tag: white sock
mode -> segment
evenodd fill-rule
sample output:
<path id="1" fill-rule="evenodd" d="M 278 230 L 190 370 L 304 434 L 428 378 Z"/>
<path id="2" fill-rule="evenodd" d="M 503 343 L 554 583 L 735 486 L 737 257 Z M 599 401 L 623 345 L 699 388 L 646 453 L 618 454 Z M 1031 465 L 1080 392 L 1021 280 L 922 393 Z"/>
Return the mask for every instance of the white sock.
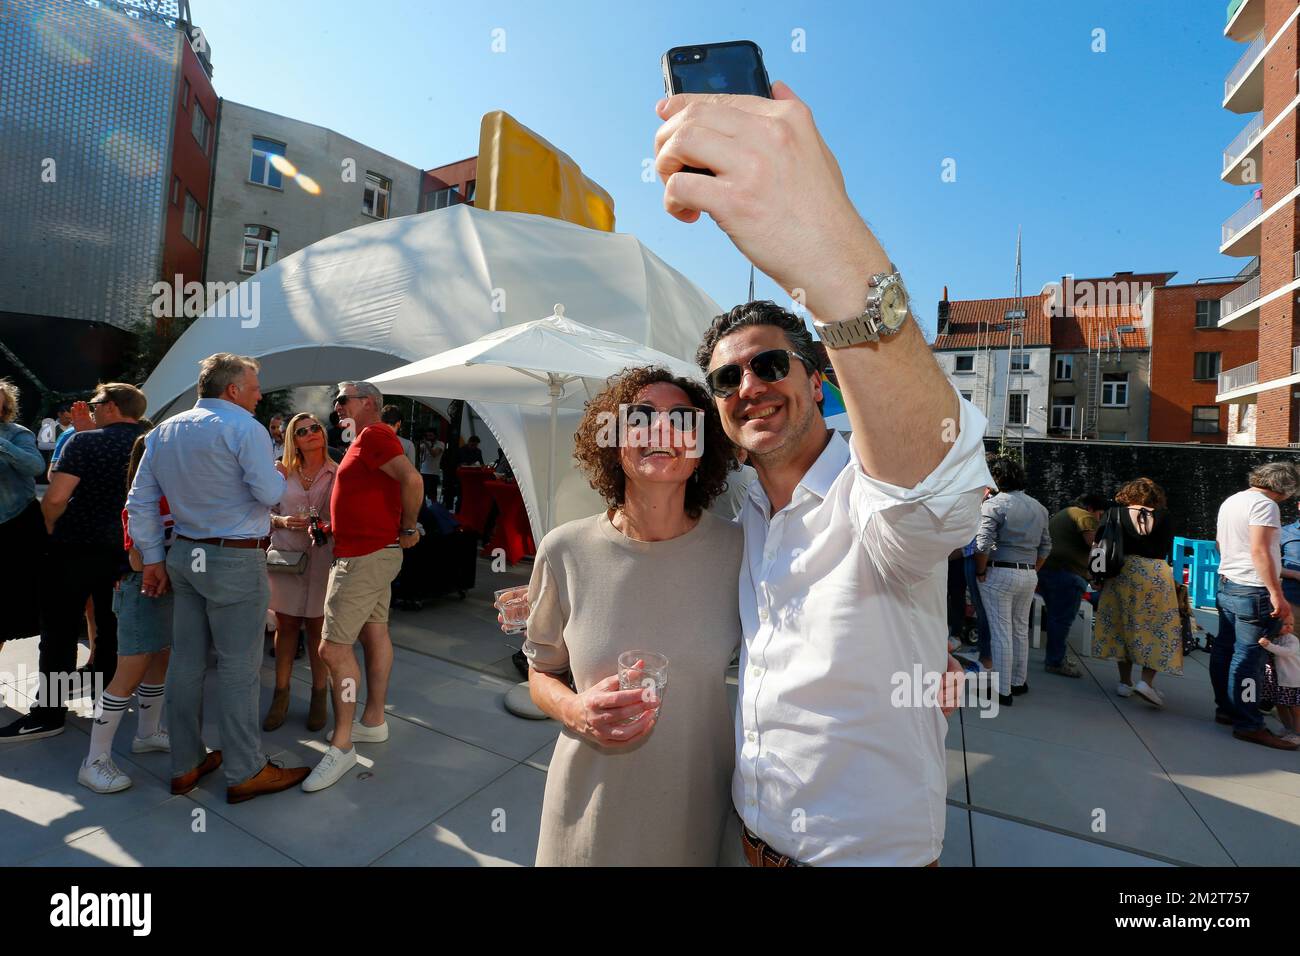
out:
<path id="1" fill-rule="evenodd" d="M 105 753 L 111 754 L 114 737 L 129 702 L 129 698 L 116 696 L 106 691 L 101 696 L 92 723 L 88 762 Z"/>
<path id="2" fill-rule="evenodd" d="M 146 738 L 158 732 L 163 709 L 165 685 L 153 685 L 141 683 L 137 690 L 138 724 L 137 737 Z"/>

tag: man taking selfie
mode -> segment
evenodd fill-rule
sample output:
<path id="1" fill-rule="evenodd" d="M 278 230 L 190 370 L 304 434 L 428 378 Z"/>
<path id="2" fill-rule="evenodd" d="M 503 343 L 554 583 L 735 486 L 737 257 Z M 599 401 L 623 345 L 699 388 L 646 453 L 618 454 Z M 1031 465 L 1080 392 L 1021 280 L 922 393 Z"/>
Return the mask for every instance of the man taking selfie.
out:
<path id="1" fill-rule="evenodd" d="M 806 306 L 830 355 L 852 426 L 851 443 L 828 429 L 820 412 L 823 380 L 804 320 L 768 302 L 749 302 L 714 320 L 697 355 L 730 439 L 745 450 L 758 476 L 740 513 L 746 544 L 739 586 L 743 634 L 732 797 L 743 827 L 735 849 L 751 865 L 934 865 L 941 851 L 945 821 L 945 716 L 938 706 L 915 706 L 911 693 L 896 707 L 896 675 L 941 675 L 947 670 L 944 560 L 974 536 L 983 489 L 991 483 L 983 450 L 984 417 L 958 395 L 934 359 L 910 312 L 901 277 L 849 199 L 837 162 L 819 135 L 808 107 L 779 82 L 772 97 L 682 93 L 659 102 L 655 153 L 668 213 L 689 224 L 707 212 L 750 261 Z"/>

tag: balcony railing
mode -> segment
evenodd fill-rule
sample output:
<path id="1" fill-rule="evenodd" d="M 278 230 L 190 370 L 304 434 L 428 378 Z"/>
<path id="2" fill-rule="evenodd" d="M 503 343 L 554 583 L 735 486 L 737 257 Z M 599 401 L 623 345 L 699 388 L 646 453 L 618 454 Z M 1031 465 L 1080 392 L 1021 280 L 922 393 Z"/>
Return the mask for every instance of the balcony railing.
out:
<path id="1" fill-rule="evenodd" d="M 1233 140 L 1225 150 L 1223 156 L 1223 168 L 1225 172 L 1240 158 L 1248 151 L 1263 130 L 1263 113 L 1258 113 Z"/>
<path id="2" fill-rule="evenodd" d="M 1292 375 L 1300 374 L 1300 346 L 1293 348 L 1292 363 Z"/>
<path id="3" fill-rule="evenodd" d="M 1298 250 L 1294 253 L 1293 270 L 1293 277 L 1299 279 L 1300 279 L 1300 250 Z"/>
<path id="4" fill-rule="evenodd" d="M 1258 383 L 1258 363 L 1257 361 L 1219 373 L 1218 379 L 1218 393 L 1223 394 Z"/>
<path id="5" fill-rule="evenodd" d="M 1247 225 L 1262 213 L 1262 197 L 1253 197 L 1222 224 L 1222 236 L 1221 245 L 1226 244 Z"/>
<path id="6" fill-rule="evenodd" d="M 1249 45 L 1227 76 L 1225 81 L 1224 101 L 1228 99 L 1259 57 L 1265 45 L 1265 35 L 1262 31 Z"/>
<path id="7" fill-rule="evenodd" d="M 1220 317 L 1226 317 L 1244 308 L 1260 296 L 1260 276 L 1256 275 L 1245 283 L 1221 298 Z"/>

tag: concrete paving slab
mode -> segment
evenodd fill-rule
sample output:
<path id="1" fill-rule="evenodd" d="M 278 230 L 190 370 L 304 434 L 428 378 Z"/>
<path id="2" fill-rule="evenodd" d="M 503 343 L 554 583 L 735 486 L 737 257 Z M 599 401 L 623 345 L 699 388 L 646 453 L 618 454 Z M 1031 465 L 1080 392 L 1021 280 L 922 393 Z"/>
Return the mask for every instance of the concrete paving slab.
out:
<path id="1" fill-rule="evenodd" d="M 974 866 L 970 836 L 970 814 L 967 809 L 950 805 L 946 809 L 946 818 L 944 844 L 939 862 L 941 867 L 969 867 Z"/>
<path id="2" fill-rule="evenodd" d="M 1240 866 L 1258 866 L 1295 867 L 1300 846 L 1300 797 L 1275 792 L 1216 777 L 1179 774 L 1173 778 L 1188 800 L 1224 845 L 1234 862 Z"/>
<path id="3" fill-rule="evenodd" d="M 375 866 L 531 866 L 535 858 L 540 826 L 540 811 L 546 780 L 546 774 L 528 765 L 518 765 L 377 860 Z"/>
<path id="4" fill-rule="evenodd" d="M 970 813 L 970 823 L 975 859 L 980 867 L 1159 867 L 1171 864 L 1115 848 L 976 811 Z"/>

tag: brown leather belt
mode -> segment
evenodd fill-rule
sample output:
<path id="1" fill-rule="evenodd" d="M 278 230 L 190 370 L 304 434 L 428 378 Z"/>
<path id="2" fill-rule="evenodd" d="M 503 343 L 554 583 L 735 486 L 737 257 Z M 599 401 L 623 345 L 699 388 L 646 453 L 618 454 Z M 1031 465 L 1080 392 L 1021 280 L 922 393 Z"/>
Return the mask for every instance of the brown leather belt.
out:
<path id="1" fill-rule="evenodd" d="M 779 853 L 742 825 L 741 838 L 743 854 L 749 866 L 771 868 L 808 866 Z M 940 864 L 937 859 L 926 865 L 926 868 L 937 868 Z"/>
<path id="2" fill-rule="evenodd" d="M 270 545 L 271 541 L 270 536 L 256 539 L 212 538 L 197 539 L 177 534 L 177 539 L 199 543 L 210 544 L 222 547 L 266 550 Z"/>
<path id="3" fill-rule="evenodd" d="M 799 862 L 779 853 L 742 825 L 741 840 L 743 853 L 748 864 L 752 867 L 765 867 L 770 868 L 803 866 Z"/>

